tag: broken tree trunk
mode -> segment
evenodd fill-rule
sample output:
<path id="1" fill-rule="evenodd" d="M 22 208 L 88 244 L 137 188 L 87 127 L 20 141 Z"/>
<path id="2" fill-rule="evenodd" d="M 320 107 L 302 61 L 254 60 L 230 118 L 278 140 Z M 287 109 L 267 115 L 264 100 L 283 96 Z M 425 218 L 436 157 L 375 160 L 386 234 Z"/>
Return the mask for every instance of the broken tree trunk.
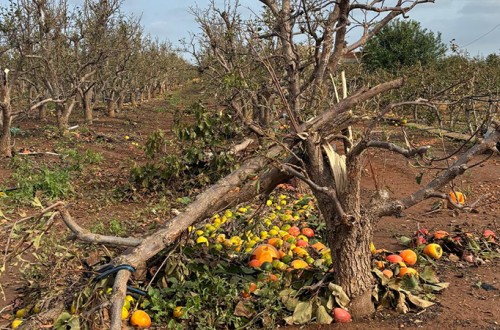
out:
<path id="1" fill-rule="evenodd" d="M 165 227 L 147 238 L 130 253 L 119 257 L 114 260 L 114 264 L 126 264 L 136 267 L 143 264 L 170 244 L 184 231 L 191 225 L 205 218 L 209 215 L 222 210 L 231 205 L 247 201 L 260 194 L 272 191 L 276 185 L 289 177 L 279 170 L 274 168 L 267 172 L 262 171 L 271 166 L 278 156 L 286 152 L 284 147 L 278 145 L 269 149 L 265 156 L 257 156 L 249 159 L 238 169 L 219 181 L 197 197 L 195 201 L 187 207 L 185 211 L 167 223 Z M 398 79 L 375 86 L 370 89 L 362 89 L 340 102 L 333 108 L 323 113 L 313 120 L 300 125 L 300 132 L 311 131 L 325 133 L 337 132 L 352 124 L 353 114 L 349 110 L 356 105 L 386 91 L 400 87 L 403 83 L 403 79 Z M 121 311 L 126 292 L 126 285 L 131 273 L 126 270 L 121 270 L 117 274 L 113 288 L 111 315 L 111 329 L 116 330 L 121 329 Z M 294 136 L 286 143 L 288 148 L 291 148 L 302 140 Z M 250 182 L 247 177 L 259 174 L 259 180 Z M 256 188 L 259 181 L 260 190 Z"/>

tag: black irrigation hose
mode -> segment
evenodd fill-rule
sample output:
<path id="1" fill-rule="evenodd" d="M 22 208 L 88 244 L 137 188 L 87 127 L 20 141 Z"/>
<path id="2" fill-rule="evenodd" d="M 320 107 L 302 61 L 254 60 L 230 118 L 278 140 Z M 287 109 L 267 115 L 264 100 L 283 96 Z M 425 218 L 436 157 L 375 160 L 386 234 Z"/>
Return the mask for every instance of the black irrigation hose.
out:
<path id="1" fill-rule="evenodd" d="M 111 265 L 107 265 L 102 268 L 98 270 L 98 273 L 102 273 L 101 274 L 95 277 L 93 281 L 96 282 L 101 280 L 105 278 L 122 270 L 127 270 L 133 274 L 136 270 L 133 266 L 125 264 L 122 265 L 115 266 Z M 127 285 L 127 291 L 143 296 L 147 296 L 147 292 L 144 291 Z"/>

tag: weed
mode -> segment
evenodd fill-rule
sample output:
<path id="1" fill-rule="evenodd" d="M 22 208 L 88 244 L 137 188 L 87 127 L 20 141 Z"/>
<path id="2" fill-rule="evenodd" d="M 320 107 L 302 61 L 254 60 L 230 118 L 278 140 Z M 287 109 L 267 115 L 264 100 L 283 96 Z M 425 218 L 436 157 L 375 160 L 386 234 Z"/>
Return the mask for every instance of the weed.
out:
<path id="1" fill-rule="evenodd" d="M 68 196 L 74 191 L 70 181 L 70 172 L 65 168 L 56 168 L 52 169 L 44 165 L 40 168 L 36 168 L 28 159 L 24 159 L 13 162 L 15 169 L 12 178 L 16 183 L 18 188 L 8 195 L 14 200 L 19 202 L 26 203 L 30 202 L 37 193 L 50 200 L 64 198 Z"/>
<path id="2" fill-rule="evenodd" d="M 104 157 L 101 153 L 93 151 L 89 149 L 82 153 L 76 149 L 71 149 L 66 149 L 61 152 L 63 160 L 65 160 L 69 166 L 70 169 L 74 171 L 81 171 L 84 169 L 84 165 L 93 165 L 100 164 L 104 158 Z"/>
<path id="3" fill-rule="evenodd" d="M 114 218 L 115 219 L 111 219 L 109 225 L 109 229 L 110 233 L 116 236 L 124 236 L 122 235 L 126 234 L 126 229 L 124 224 L 119 220 Z"/>
<path id="4" fill-rule="evenodd" d="M 123 236 L 127 233 L 127 229 L 125 224 L 120 220 L 116 218 L 112 218 L 107 226 L 102 222 L 98 222 L 94 224 L 90 227 L 90 231 L 93 233 L 97 234 L 101 234 L 117 236 Z"/>

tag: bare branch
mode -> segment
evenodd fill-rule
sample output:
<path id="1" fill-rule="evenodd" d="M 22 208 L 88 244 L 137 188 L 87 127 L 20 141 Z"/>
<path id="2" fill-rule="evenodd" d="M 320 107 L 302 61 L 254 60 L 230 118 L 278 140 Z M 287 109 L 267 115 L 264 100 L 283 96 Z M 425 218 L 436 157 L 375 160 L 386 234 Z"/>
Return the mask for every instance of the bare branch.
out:
<path id="1" fill-rule="evenodd" d="M 73 232 L 76 238 L 83 241 L 92 243 L 109 245 L 126 246 L 133 247 L 137 246 L 143 242 L 143 239 L 130 237 L 125 238 L 113 236 L 108 236 L 97 234 L 92 233 L 85 229 L 79 226 L 72 218 L 68 210 L 64 207 L 59 206 L 58 209 L 66 226 Z"/>
<path id="2" fill-rule="evenodd" d="M 426 185 L 412 194 L 401 199 L 391 201 L 376 210 L 376 213 L 380 216 L 385 216 L 399 213 L 403 210 L 415 205 L 420 202 L 428 198 L 435 197 L 435 192 L 453 180 L 457 176 L 462 174 L 471 167 L 466 164 L 474 157 L 488 150 L 492 150 L 500 140 L 500 122 L 494 121 L 485 135 L 485 138 L 458 158 L 449 168 Z"/>
<path id="3" fill-rule="evenodd" d="M 406 158 L 410 158 L 416 155 L 423 155 L 429 150 L 430 146 L 423 146 L 416 148 L 406 149 L 399 146 L 393 143 L 382 141 L 370 141 L 365 144 L 366 148 L 376 148 L 385 149 L 393 152 L 398 153 L 406 157 Z"/>

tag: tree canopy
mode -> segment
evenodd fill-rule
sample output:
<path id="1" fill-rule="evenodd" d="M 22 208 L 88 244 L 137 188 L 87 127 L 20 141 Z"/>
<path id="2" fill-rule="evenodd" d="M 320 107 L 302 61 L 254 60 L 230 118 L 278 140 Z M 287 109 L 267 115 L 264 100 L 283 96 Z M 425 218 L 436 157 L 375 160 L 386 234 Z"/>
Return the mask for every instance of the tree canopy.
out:
<path id="1" fill-rule="evenodd" d="M 410 66 L 419 63 L 423 65 L 430 63 L 443 56 L 447 49 L 446 45 L 441 41 L 441 34 L 432 32 L 422 27 L 419 22 L 411 20 L 395 20 L 383 28 L 374 38 L 369 41 L 364 48 L 363 62 L 367 67 L 372 69 L 379 68 L 384 68 L 388 70 L 393 70 L 405 66 Z"/>

